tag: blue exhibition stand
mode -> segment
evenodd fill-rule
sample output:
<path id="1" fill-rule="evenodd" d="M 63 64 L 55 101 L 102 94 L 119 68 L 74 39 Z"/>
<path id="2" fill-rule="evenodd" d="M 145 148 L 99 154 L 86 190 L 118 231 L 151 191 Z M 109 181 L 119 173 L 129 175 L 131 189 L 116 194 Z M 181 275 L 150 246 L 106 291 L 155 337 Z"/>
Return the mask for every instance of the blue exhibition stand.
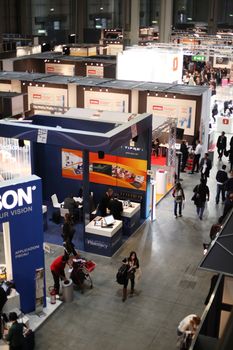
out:
<path id="1" fill-rule="evenodd" d="M 43 233 L 42 200 L 42 196 L 41 179 L 34 175 L 28 177 L 0 182 L 0 223 L 3 224 L 3 229 L 9 227 L 5 232 L 4 236 L 8 241 L 9 251 L 7 253 L 11 263 L 11 269 L 16 288 L 20 295 L 20 301 L 21 309 L 25 314 L 35 310 L 36 294 L 35 276 L 36 270 L 40 268 L 44 269 Z M 45 304 L 45 292 L 44 294 L 44 306 Z"/>

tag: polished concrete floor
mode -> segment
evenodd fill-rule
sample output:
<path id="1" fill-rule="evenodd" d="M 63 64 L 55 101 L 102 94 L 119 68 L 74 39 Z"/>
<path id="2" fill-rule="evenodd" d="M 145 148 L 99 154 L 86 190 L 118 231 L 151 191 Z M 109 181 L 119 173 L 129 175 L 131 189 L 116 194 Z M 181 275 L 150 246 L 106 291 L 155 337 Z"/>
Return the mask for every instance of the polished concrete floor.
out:
<path id="1" fill-rule="evenodd" d="M 208 292 L 211 273 L 197 269 L 203 253 L 202 243 L 208 241 L 210 227 L 222 213 L 223 205 L 216 206 L 214 201 L 216 168 L 211 171 L 211 178 L 208 182 L 211 192 L 211 198 L 202 222 L 197 218 L 194 206 L 191 200 L 193 187 L 199 182 L 199 175 L 183 174 L 183 185 L 186 197 L 186 202 L 182 218 L 175 219 L 173 215 L 173 200 L 170 193 L 158 206 L 156 221 L 152 223 L 148 221 L 124 245 L 112 259 L 88 254 L 84 255 L 97 263 L 97 267 L 92 275 L 94 283 L 94 289 L 87 288 L 83 295 L 77 290 L 74 294 L 74 301 L 69 304 L 63 304 L 58 310 L 36 333 L 36 349 L 80 349 L 97 350 L 102 349 L 109 350 L 113 349 L 122 350 L 128 349 L 141 350 L 148 349 L 171 350 L 176 348 L 176 328 L 179 321 L 189 313 L 196 313 L 201 315 L 204 309 L 204 301 Z M 128 255 L 131 250 L 136 250 L 138 254 L 142 271 L 142 277 L 136 288 L 136 295 L 122 304 L 121 297 L 121 288 L 115 281 L 116 272 L 121 263 L 122 258 Z M 54 253 L 46 255 L 47 277 L 47 286 L 51 285 L 52 281 L 49 271 L 49 265 L 56 255 L 62 252 L 61 247 L 54 246 Z"/>
<path id="2" fill-rule="evenodd" d="M 180 320 L 191 312 L 201 315 L 204 309 L 204 301 L 208 292 L 211 273 L 197 269 L 203 253 L 202 243 L 208 241 L 210 227 L 222 213 L 223 204 L 215 205 L 215 176 L 217 168 L 222 164 L 217 163 L 211 172 L 211 178 L 207 181 L 211 191 L 210 201 L 202 222 L 197 218 L 194 205 L 191 200 L 193 187 L 199 182 L 200 175 L 182 174 L 186 201 L 182 218 L 174 218 L 173 211 L 173 198 L 169 193 L 157 208 L 157 218 L 155 222 L 147 221 L 124 245 L 112 259 L 89 254 L 83 254 L 97 263 L 97 267 L 92 274 L 94 285 L 93 289 L 86 288 L 83 295 L 78 291 L 74 291 L 74 299 L 72 303 L 63 304 L 41 327 L 36 333 L 36 349 L 40 350 L 49 349 L 63 350 L 76 348 L 80 350 L 109 350 L 113 349 L 120 350 L 130 349 L 139 350 L 172 350 L 176 348 L 176 328 Z M 129 298 L 124 304 L 121 300 L 121 286 L 116 283 L 115 276 L 122 259 L 129 254 L 130 250 L 135 250 L 138 254 L 142 271 L 141 281 L 136 285 L 136 296 Z M 50 262 L 62 252 L 62 247 L 52 246 L 53 252 L 45 255 L 47 274 L 46 273 L 47 287 L 52 286 L 52 279 L 49 269 Z M 0 256 L 4 255 L 1 241 L 0 250 Z"/>
<path id="3" fill-rule="evenodd" d="M 93 289 L 86 288 L 83 295 L 78 291 L 74 291 L 74 299 L 72 303 L 63 304 L 41 327 L 36 333 L 36 350 L 62 350 L 66 349 L 91 350 L 176 350 L 176 329 L 179 321 L 189 313 L 196 313 L 201 315 L 205 307 L 204 301 L 209 289 L 210 280 L 212 275 L 210 272 L 198 270 L 198 265 L 203 255 L 203 242 L 209 242 L 209 231 L 211 226 L 222 213 L 223 204 L 215 205 L 215 197 L 216 185 L 215 176 L 217 168 L 222 164 L 215 161 L 208 184 L 211 191 L 210 199 L 202 222 L 196 216 L 194 204 L 191 200 L 193 187 L 199 182 L 200 175 L 182 174 L 182 182 L 186 197 L 186 201 L 182 218 L 175 219 L 173 213 L 173 198 L 170 194 L 157 206 L 157 220 L 152 223 L 148 221 L 137 231 L 111 259 L 89 254 L 83 254 L 97 263 L 97 267 L 92 274 L 94 285 Z M 130 250 L 135 250 L 139 256 L 142 273 L 141 281 L 136 285 L 136 295 L 122 304 L 121 297 L 121 287 L 115 282 L 115 276 L 122 259 L 129 254 Z M 53 246 L 53 253 L 45 255 L 47 274 L 47 288 L 53 284 L 49 268 L 51 261 L 63 251 L 61 247 Z M 0 249 L 0 259 L 3 255 L 3 248 L 1 240 Z M 228 165 L 227 160 L 223 161 Z"/>

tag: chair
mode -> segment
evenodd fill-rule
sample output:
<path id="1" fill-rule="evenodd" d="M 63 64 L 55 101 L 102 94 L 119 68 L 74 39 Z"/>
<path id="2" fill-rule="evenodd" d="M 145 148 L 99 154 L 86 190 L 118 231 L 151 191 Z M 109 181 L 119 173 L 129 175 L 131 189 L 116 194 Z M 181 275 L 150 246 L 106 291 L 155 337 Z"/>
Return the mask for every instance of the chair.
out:
<path id="1" fill-rule="evenodd" d="M 58 199 L 56 194 L 53 194 L 51 197 L 52 203 L 54 208 L 61 208 L 62 205 L 63 207 L 64 202 L 60 203 L 59 204 Z"/>
<path id="2" fill-rule="evenodd" d="M 64 218 L 66 214 L 69 214 L 69 209 L 61 208 L 60 209 L 60 216 Z"/>

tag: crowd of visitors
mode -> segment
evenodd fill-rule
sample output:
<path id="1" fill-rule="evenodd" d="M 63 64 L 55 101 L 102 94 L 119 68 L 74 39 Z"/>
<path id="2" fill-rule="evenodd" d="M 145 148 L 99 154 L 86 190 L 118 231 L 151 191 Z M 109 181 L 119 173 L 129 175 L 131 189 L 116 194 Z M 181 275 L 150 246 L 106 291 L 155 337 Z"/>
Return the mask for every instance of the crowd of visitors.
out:
<path id="1" fill-rule="evenodd" d="M 192 62 L 191 57 L 185 56 L 184 60 L 184 64 L 183 83 L 189 85 L 203 85 L 210 86 L 212 90 L 212 95 L 216 94 L 216 86 L 221 85 L 222 81 L 223 77 L 224 78 L 228 79 L 228 71 L 226 67 L 222 69 L 218 68 L 213 68 L 211 63 L 209 62 Z"/>

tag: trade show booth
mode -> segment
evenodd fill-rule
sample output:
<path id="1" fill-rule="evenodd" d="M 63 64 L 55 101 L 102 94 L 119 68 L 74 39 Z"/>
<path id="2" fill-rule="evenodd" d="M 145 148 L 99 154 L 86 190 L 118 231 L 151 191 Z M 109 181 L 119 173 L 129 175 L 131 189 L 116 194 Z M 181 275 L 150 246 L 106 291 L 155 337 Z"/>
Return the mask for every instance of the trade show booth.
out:
<path id="1" fill-rule="evenodd" d="M 0 73 L 0 89 L 7 89 L 11 91 L 19 90 L 29 96 L 24 98 L 27 100 L 27 109 L 33 109 L 33 113 L 65 113 L 70 107 L 89 108 L 130 113 L 143 113 L 147 112 L 153 114 L 153 129 L 159 124 L 164 117 L 177 118 L 177 127 L 184 129 L 184 137 L 190 144 L 199 134 L 207 150 L 207 139 L 209 124 L 210 97 L 211 93 L 209 87 L 197 86 L 191 86 L 177 85 L 165 83 L 139 82 L 123 80 L 114 80 L 105 78 L 87 77 L 73 77 L 45 74 L 35 74 L 11 72 Z"/>
<path id="2" fill-rule="evenodd" d="M 75 76 L 93 76 L 101 78 L 109 78 L 116 79 L 116 57 L 112 55 L 99 55 L 95 54 L 91 55 L 80 54 L 84 52 L 77 48 L 73 48 L 72 55 L 68 56 L 57 52 L 48 52 L 27 56 L 18 57 L 10 59 L 6 59 L 2 60 L 3 71 L 33 72 L 38 73 L 53 74 L 72 77 Z M 76 55 L 73 53 L 77 53 L 81 53 Z"/>
<path id="3" fill-rule="evenodd" d="M 15 284 L 18 294 L 14 297 L 18 301 L 11 300 L 10 303 L 15 307 L 19 308 L 25 313 L 35 311 L 36 306 L 40 304 L 42 307 L 46 305 L 45 292 L 45 286 L 44 279 L 41 280 L 40 289 L 36 284 L 36 275 L 38 270 L 44 270 L 43 232 L 42 214 L 42 194 L 41 181 L 37 176 L 33 175 L 30 177 L 4 181 L 0 182 L 0 223 L 2 224 L 6 271 L 6 278 L 8 281 L 13 280 Z"/>
<path id="4" fill-rule="evenodd" d="M 122 243 L 122 233 L 127 236 L 131 235 L 140 225 L 140 220 L 148 217 L 150 210 L 150 184 L 147 172 L 150 168 L 151 131 L 151 115 L 147 114 L 138 115 L 78 109 L 61 116 L 49 116 L 37 115 L 24 121 L 4 120 L 0 121 L 0 135 L 9 138 L 18 138 L 31 141 L 32 163 L 32 172 L 42 177 L 43 191 L 43 199 L 51 202 L 51 196 L 55 193 L 59 199 L 64 199 L 70 193 L 76 193 L 83 187 L 83 208 L 84 242 L 85 250 L 98 252 L 104 255 L 111 256 L 119 247 Z M 93 235 L 89 227 L 91 213 L 89 199 L 91 191 L 97 205 L 108 188 L 110 186 L 123 202 L 123 219 L 122 223 L 123 233 L 117 227 L 117 219 L 113 226 L 114 230 L 104 227 L 98 229 L 95 238 L 87 236 L 86 233 Z M 107 232 L 111 239 L 106 240 Z"/>

